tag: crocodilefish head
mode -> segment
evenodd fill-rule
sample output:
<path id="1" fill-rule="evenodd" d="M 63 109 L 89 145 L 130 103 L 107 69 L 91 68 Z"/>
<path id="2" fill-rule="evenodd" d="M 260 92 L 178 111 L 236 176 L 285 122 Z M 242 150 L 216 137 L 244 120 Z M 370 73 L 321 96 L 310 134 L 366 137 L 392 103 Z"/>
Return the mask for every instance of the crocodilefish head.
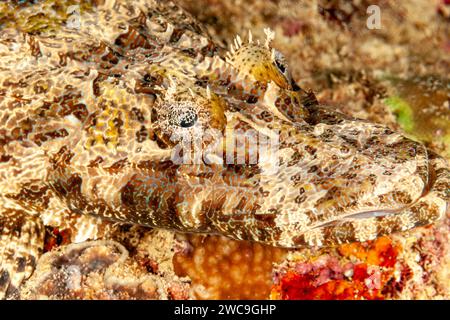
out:
<path id="1" fill-rule="evenodd" d="M 423 144 L 414 141 L 381 125 L 345 116 L 328 107 L 319 105 L 307 106 L 308 97 L 294 82 L 284 58 L 271 45 L 274 33 L 266 29 L 266 43 L 254 42 L 250 34 L 245 44 L 239 36 L 226 58 L 213 58 L 191 68 L 194 78 L 184 77 L 180 71 L 174 84 L 164 86 L 154 106 L 154 131 L 160 142 L 183 157 L 182 161 L 173 161 L 169 179 L 173 186 L 163 193 L 165 203 L 169 203 L 174 213 L 170 225 L 160 200 L 148 224 L 159 226 L 163 220 L 166 227 L 187 231 L 219 233 L 235 239 L 256 241 L 275 246 L 288 247 L 333 245 L 347 242 L 371 240 L 378 236 L 406 230 L 433 222 L 443 216 L 447 207 L 448 195 L 441 190 L 448 190 L 449 180 L 447 165 L 441 158 L 431 155 Z M 187 149 L 179 143 L 186 140 L 195 143 L 200 140 L 200 157 L 195 156 L 186 162 L 184 155 L 197 152 L 189 145 Z M 140 181 L 131 183 L 141 195 L 150 192 L 153 186 L 142 185 Z M 205 136 L 205 132 L 214 129 L 221 134 L 218 138 Z M 142 206 L 148 214 L 147 202 L 142 201 Z"/>

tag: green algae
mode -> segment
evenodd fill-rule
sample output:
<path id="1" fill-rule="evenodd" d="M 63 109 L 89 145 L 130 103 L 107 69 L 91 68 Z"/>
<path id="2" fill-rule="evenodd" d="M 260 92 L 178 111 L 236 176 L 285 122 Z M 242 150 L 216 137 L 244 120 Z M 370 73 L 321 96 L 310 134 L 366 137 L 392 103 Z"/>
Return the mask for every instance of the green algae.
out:
<path id="1" fill-rule="evenodd" d="M 384 100 L 384 102 L 396 116 L 398 122 L 402 128 L 404 130 L 409 133 L 413 133 L 415 125 L 414 122 L 414 113 L 411 107 L 406 101 L 401 98 L 397 96 L 392 96 Z"/>
<path id="2" fill-rule="evenodd" d="M 382 79 L 389 82 L 390 92 L 389 96 L 383 101 L 396 116 L 397 121 L 404 131 L 416 139 L 428 143 L 437 143 L 443 145 L 445 154 L 450 157 L 450 81 L 433 76 L 426 76 L 407 79 L 403 79 L 392 77 Z"/>

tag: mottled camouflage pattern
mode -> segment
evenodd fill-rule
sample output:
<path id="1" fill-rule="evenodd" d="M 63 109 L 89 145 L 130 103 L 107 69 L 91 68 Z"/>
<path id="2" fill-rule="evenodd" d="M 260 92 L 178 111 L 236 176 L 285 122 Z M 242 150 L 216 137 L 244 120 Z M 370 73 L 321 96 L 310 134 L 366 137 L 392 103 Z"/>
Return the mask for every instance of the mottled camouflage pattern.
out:
<path id="1" fill-rule="evenodd" d="M 445 215 L 449 198 L 450 170 L 443 159 L 429 151 L 424 146 L 380 125 L 346 117 L 316 102 L 313 95 L 300 89 L 292 79 L 283 56 L 271 48 L 271 31 L 260 43 L 248 37 L 243 41 L 238 36 L 228 55 L 215 44 L 191 16 L 170 2 L 153 0 L 125 1 L 91 1 L 82 5 L 79 26 L 68 24 L 71 18 L 59 1 L 36 1 L 32 4 L 12 2 L 2 6 L 10 11 L 0 28 L 0 297 L 14 293 L 25 278 L 29 277 L 42 250 L 45 226 L 66 222 L 79 233 L 73 237 L 77 241 L 94 237 L 100 226 L 96 219 L 86 220 L 77 217 L 90 215 L 112 220 L 189 232 L 218 233 L 236 239 L 252 240 L 280 247 L 319 246 L 373 239 L 378 236 L 429 224 Z M 203 147 L 212 147 L 219 158 L 226 154 L 227 142 L 236 138 L 236 132 L 255 130 L 264 136 L 279 134 L 279 168 L 275 173 L 267 171 L 267 164 L 173 164 L 171 154 L 179 141 L 170 138 L 200 133 L 212 128 L 225 137 L 217 143 L 205 141 Z M 187 108 L 194 116 L 194 126 L 180 124 L 180 114 Z"/>

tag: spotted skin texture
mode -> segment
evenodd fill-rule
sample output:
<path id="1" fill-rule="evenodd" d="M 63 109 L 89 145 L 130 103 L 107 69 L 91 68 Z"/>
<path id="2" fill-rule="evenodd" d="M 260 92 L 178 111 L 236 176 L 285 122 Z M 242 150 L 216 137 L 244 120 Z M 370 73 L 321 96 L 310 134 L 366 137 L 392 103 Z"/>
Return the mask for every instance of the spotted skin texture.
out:
<path id="1" fill-rule="evenodd" d="M 237 38 L 229 52 L 216 45 L 195 19 L 171 2 L 150 0 L 130 1 L 98 1 L 82 2 L 76 26 L 60 1 L 14 2 L 2 4 L 8 19 L 0 28 L 0 297 L 14 297 L 23 280 L 30 276 L 43 249 L 45 225 L 71 226 L 75 242 L 96 238 L 107 228 L 102 221 L 114 221 L 189 232 L 220 234 L 236 239 L 254 241 L 278 247 L 326 246 L 355 241 L 362 241 L 432 223 L 445 215 L 449 199 L 450 178 L 448 164 L 421 144 L 379 125 L 348 117 L 317 103 L 313 94 L 298 87 L 290 76 L 286 60 L 270 44 L 273 34 L 267 30 L 267 41 Z M 261 160 L 264 155 L 239 142 L 248 132 L 257 132 L 263 137 L 279 141 L 277 170 L 271 171 L 267 162 L 246 160 L 244 164 L 212 162 L 203 157 L 196 163 L 176 163 L 171 156 L 186 137 L 199 137 L 211 129 L 220 135 L 202 140 L 201 147 L 216 159 L 226 160 L 231 140 L 241 149 Z"/>

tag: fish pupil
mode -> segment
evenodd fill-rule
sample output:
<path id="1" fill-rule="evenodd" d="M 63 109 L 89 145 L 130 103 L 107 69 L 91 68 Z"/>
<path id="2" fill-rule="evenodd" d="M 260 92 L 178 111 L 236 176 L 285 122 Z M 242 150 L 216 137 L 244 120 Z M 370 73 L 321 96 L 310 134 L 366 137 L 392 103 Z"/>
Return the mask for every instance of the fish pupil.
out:
<path id="1" fill-rule="evenodd" d="M 197 120 L 197 116 L 196 114 L 192 112 L 188 112 L 183 115 L 180 120 L 180 126 L 184 128 L 188 128 L 194 126 Z"/>
<path id="2" fill-rule="evenodd" d="M 283 64 L 277 60 L 275 62 L 279 70 L 283 73 L 286 71 L 286 67 L 283 65 L 285 64 Z"/>

